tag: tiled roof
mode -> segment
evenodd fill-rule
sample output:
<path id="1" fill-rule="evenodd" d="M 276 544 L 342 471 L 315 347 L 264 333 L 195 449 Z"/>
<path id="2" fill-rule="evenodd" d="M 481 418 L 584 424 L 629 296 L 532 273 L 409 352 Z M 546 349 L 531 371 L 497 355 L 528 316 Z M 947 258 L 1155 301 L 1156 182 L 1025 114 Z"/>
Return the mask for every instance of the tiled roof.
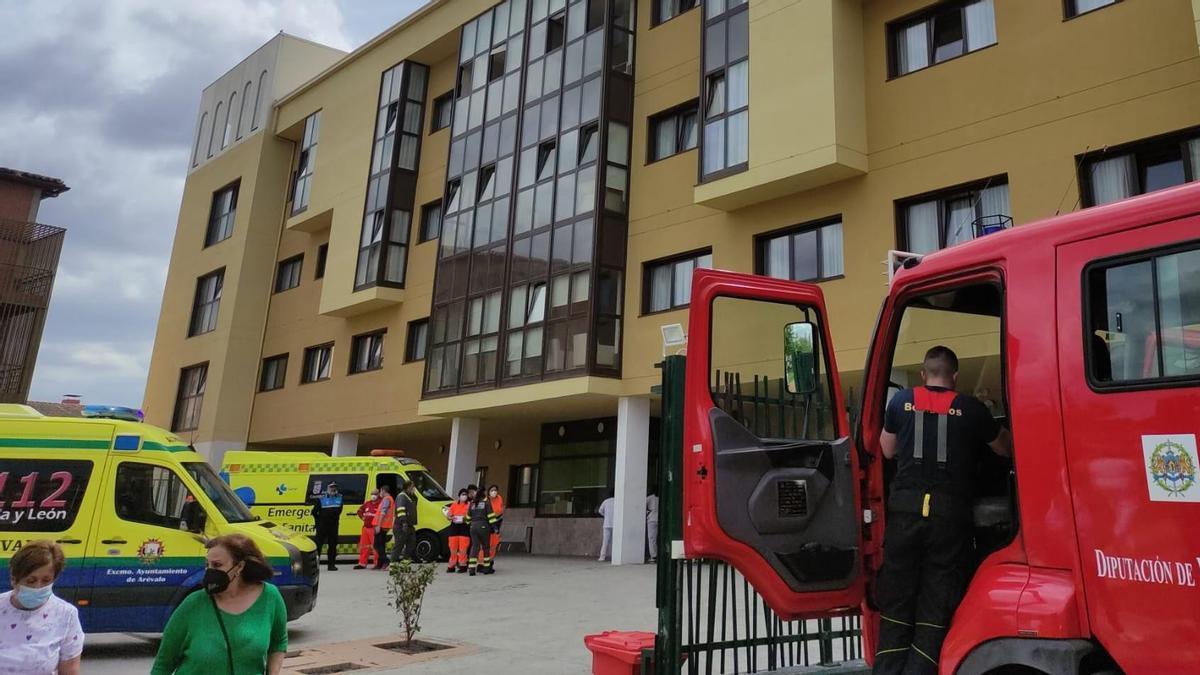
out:
<path id="1" fill-rule="evenodd" d="M 50 417 L 82 417 L 83 406 L 78 404 L 70 405 L 60 403 L 33 401 L 28 401 L 27 404 L 43 415 Z"/>
<path id="2" fill-rule="evenodd" d="M 42 189 L 42 198 L 55 197 L 70 189 L 61 179 L 4 167 L 0 167 L 0 181 L 8 181 L 32 186 Z"/>

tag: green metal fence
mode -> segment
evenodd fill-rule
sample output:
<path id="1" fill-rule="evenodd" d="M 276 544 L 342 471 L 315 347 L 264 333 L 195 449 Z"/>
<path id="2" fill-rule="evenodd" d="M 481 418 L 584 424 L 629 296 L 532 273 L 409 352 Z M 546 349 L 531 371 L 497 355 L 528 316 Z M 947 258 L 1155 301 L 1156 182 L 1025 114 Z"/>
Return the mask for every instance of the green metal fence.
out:
<path id="1" fill-rule="evenodd" d="M 850 616 L 830 619 L 785 621 L 778 617 L 742 575 L 722 560 L 672 558 L 672 542 L 682 541 L 682 447 L 685 356 L 670 356 L 663 361 L 661 446 L 659 479 L 660 513 L 657 559 L 657 606 L 659 615 L 655 648 L 643 654 L 642 675 L 697 675 L 759 673 L 812 666 L 861 665 L 862 651 L 860 617 Z M 767 392 L 765 381 L 761 389 L 756 385 L 750 390 L 751 400 L 739 395 L 741 385 L 719 375 L 715 384 L 724 398 L 744 411 L 773 409 L 775 424 L 805 425 L 812 417 L 785 410 L 780 401 L 752 400 Z M 744 414 L 743 419 L 762 419 L 766 425 L 766 415 Z"/>

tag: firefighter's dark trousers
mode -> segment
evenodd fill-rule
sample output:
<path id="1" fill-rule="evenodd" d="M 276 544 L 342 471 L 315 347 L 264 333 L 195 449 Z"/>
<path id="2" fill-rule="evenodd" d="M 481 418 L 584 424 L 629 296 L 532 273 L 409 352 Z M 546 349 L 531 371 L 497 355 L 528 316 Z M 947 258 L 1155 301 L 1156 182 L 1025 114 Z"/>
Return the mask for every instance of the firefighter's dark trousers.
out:
<path id="1" fill-rule="evenodd" d="M 880 613 L 879 640 L 873 674 L 897 674 L 936 673 L 941 647 L 951 619 L 967 587 L 971 554 L 971 524 L 961 518 L 954 519 L 889 510 L 885 535 L 883 564 L 877 580 L 876 603 Z"/>

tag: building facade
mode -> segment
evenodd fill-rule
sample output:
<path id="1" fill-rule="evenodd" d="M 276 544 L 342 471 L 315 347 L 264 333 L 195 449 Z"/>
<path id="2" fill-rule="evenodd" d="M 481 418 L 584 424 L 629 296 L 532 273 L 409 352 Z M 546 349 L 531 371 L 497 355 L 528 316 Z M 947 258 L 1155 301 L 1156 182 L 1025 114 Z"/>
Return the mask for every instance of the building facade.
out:
<path id="1" fill-rule="evenodd" d="M 594 554 L 598 546 L 597 505 L 616 494 L 616 561 L 641 561 L 645 488 L 656 479 L 659 360 L 682 345 L 692 269 L 714 267 L 819 282 L 825 293 L 844 386 L 855 387 L 886 282 L 889 250 L 925 253 L 1006 227 L 1200 178 L 1200 1 L 1068 0 L 1063 3 L 897 0 L 435 0 L 351 53 L 316 65 L 252 116 L 260 130 L 207 157 L 216 122 L 202 116 L 185 190 L 145 399 L 147 419 L 188 437 L 215 462 L 229 448 L 324 449 L 338 455 L 398 447 L 424 462 L 454 490 L 471 482 L 500 485 L 510 505 L 505 537 L 527 540 L 538 553 Z M 987 397 L 987 354 L 971 354 L 964 327 L 964 368 L 976 376 L 976 394 Z"/>
<path id="2" fill-rule="evenodd" d="M 0 403 L 24 403 L 28 396 L 55 278 L 65 229 L 37 223 L 40 204 L 43 199 L 56 197 L 69 189 L 62 180 L 7 168 L 0 168 Z"/>

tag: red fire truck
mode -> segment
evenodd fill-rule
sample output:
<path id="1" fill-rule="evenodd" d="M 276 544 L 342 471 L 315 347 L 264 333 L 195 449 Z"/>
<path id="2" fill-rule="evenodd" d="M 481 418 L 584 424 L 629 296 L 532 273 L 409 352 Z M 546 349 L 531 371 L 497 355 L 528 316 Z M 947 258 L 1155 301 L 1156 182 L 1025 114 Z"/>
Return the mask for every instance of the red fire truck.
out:
<path id="1" fill-rule="evenodd" d="M 722 560 L 734 565 L 784 618 L 837 616 L 861 611 L 869 660 L 879 624 L 870 598 L 874 576 L 881 565 L 889 471 L 878 444 L 886 402 L 897 389 L 914 384 L 924 350 L 938 343 L 954 348 L 960 359 L 959 391 L 977 396 L 1014 435 L 1013 460 L 980 453 L 973 516 L 977 565 L 941 653 L 940 673 L 978 673 L 999 669 L 1052 673 L 1200 673 L 1200 484 L 1196 438 L 1200 431 L 1200 184 L 1191 184 L 1018 227 L 907 261 L 890 282 L 861 373 L 838 371 L 828 322 L 868 308 L 828 308 L 818 285 L 701 269 L 693 278 L 683 433 L 683 554 Z M 783 377 L 761 377 L 768 405 L 749 405 L 739 396 L 769 370 Z M 843 385 L 855 389 L 862 411 L 851 426 Z"/>

